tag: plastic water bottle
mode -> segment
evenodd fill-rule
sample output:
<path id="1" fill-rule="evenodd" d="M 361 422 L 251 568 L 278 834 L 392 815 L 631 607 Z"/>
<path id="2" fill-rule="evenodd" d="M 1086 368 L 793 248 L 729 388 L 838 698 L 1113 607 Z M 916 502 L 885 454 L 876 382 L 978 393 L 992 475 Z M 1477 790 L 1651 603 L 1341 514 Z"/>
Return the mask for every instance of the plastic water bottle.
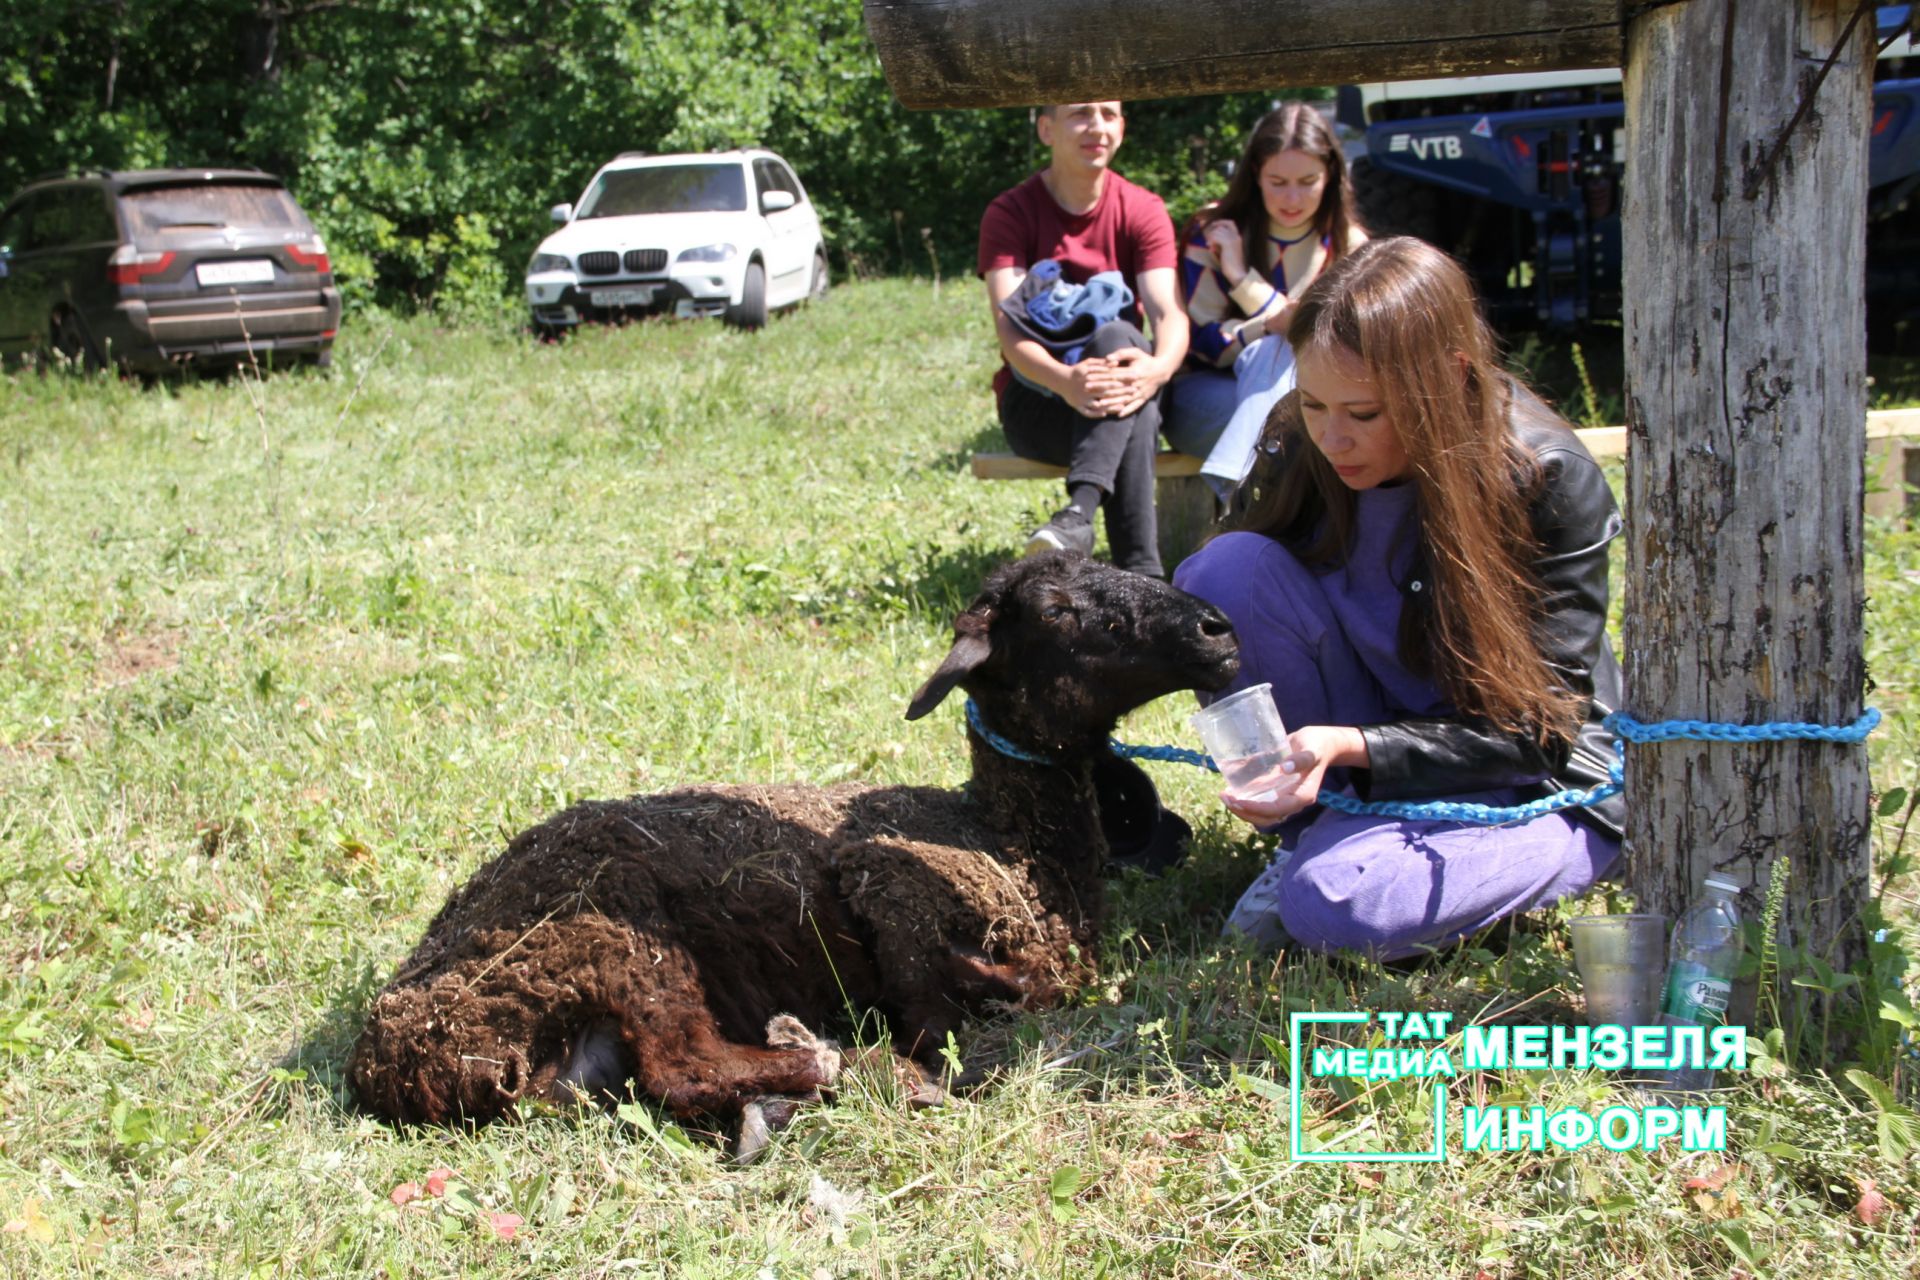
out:
<path id="1" fill-rule="evenodd" d="M 1711 877 L 1704 880 L 1702 896 L 1681 915 L 1672 934 L 1671 957 L 1660 1017 L 1660 1025 L 1713 1027 L 1725 1023 L 1732 983 L 1743 950 L 1739 917 L 1735 902 L 1739 887 L 1727 881 Z M 1703 1091 L 1712 1087 L 1714 1071 L 1685 1065 L 1662 1072 L 1659 1087 L 1680 1092 Z"/>

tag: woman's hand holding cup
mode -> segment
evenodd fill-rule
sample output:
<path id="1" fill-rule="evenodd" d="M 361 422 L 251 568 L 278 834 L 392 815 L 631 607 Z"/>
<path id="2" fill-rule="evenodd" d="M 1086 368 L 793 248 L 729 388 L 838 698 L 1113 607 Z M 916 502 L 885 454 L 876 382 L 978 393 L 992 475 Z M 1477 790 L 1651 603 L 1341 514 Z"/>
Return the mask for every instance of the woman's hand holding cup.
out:
<path id="1" fill-rule="evenodd" d="M 1287 735 L 1287 754 L 1280 760 L 1279 773 L 1291 782 L 1265 787 L 1251 796 L 1229 788 L 1221 797 L 1229 813 L 1259 828 L 1270 827 L 1317 803 L 1327 769 L 1334 767 L 1366 767 L 1367 755 L 1364 739 L 1357 728 L 1342 726 L 1306 726 Z"/>

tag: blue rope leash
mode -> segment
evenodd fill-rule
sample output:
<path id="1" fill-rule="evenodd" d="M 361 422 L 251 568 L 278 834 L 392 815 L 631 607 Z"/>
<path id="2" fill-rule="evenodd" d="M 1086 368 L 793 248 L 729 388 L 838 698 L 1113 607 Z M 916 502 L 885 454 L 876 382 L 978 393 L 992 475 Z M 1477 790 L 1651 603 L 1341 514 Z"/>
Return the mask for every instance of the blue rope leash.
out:
<path id="1" fill-rule="evenodd" d="M 1452 801 L 1363 801 L 1337 793 L 1322 793 L 1317 803 L 1356 816 L 1381 816 L 1409 820 L 1435 820 L 1494 826 L 1525 822 L 1560 810 L 1596 804 L 1618 794 L 1624 786 L 1624 744 L 1687 740 L 1735 742 L 1805 740 L 1853 743 L 1861 742 L 1882 719 L 1878 709 L 1870 708 L 1849 725 L 1830 726 L 1804 722 L 1770 722 L 1753 726 L 1691 720 L 1671 720 L 1644 724 L 1623 712 L 1612 712 L 1603 723 L 1616 737 L 1616 757 L 1609 767 L 1609 780 L 1590 788 L 1564 790 L 1520 805 L 1498 806 Z M 1207 754 L 1176 746 L 1134 746 L 1110 739 L 1110 748 L 1121 758 L 1182 763 L 1220 772 L 1216 763 Z M 988 729 L 971 697 L 966 702 L 967 722 L 988 745 L 1002 754 L 1029 763 L 1052 764 L 1051 759 L 1028 752 Z"/>
<path id="2" fill-rule="evenodd" d="M 965 702 L 965 713 L 969 726 L 992 748 L 1000 754 L 1020 762 L 1049 765 L 1056 763 L 1052 759 L 1026 751 L 987 727 L 975 701 L 970 696 Z"/>

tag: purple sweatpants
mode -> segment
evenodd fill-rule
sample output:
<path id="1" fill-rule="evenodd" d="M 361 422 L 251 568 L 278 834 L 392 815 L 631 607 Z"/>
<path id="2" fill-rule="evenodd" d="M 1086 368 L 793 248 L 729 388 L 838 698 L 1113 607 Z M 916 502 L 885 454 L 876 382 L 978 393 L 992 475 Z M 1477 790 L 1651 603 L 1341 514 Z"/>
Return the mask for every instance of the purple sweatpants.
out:
<path id="1" fill-rule="evenodd" d="M 1230 912 L 1228 927 L 1271 946 L 1291 941 L 1318 950 L 1352 949 L 1391 960 L 1457 940 L 1509 915 L 1588 889 L 1619 855 L 1619 842 L 1563 812 L 1504 827 L 1355 816 L 1318 808 L 1285 823 L 1286 845 Z M 1306 569 L 1278 542 L 1249 532 L 1221 535 L 1179 566 L 1174 583 L 1221 608 L 1232 619 L 1242 644 L 1242 670 L 1231 690 L 1269 681 L 1285 725 L 1362 725 L 1450 712 L 1433 682 L 1408 671 L 1397 655 L 1400 589 L 1410 563 L 1411 486 L 1361 492 L 1356 546 L 1347 566 L 1325 574 Z M 1448 797 L 1493 805 L 1518 803 L 1514 790 Z M 1352 793 L 1333 772 L 1328 785 Z"/>

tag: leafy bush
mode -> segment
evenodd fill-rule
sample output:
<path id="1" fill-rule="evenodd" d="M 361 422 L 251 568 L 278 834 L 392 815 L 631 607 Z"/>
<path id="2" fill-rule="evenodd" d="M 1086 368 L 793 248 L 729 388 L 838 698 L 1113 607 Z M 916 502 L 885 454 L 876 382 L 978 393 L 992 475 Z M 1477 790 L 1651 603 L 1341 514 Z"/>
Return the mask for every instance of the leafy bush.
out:
<path id="1" fill-rule="evenodd" d="M 531 250 L 550 229 L 545 208 L 576 197 L 597 165 L 622 150 L 674 151 L 766 144 L 792 161 L 820 208 L 842 274 L 971 270 L 979 216 L 990 198 L 1044 161 L 1026 111 L 907 112 L 891 96 L 855 5 L 839 0 L 668 0 L 526 5 L 495 1 L 359 0 L 351 5 L 294 5 L 281 0 L 157 0 L 139 5 L 46 5 L 34 0 L 0 0 L 0 26 L 12 33 L 0 96 L 0 193 L 38 173 L 73 166 L 252 164 L 284 176 L 327 237 L 349 304 L 438 305 L 459 313 L 512 292 Z M 1134 104 L 1120 170 L 1165 197 L 1178 218 L 1223 188 L 1223 167 L 1268 99 L 1240 95 Z"/>

